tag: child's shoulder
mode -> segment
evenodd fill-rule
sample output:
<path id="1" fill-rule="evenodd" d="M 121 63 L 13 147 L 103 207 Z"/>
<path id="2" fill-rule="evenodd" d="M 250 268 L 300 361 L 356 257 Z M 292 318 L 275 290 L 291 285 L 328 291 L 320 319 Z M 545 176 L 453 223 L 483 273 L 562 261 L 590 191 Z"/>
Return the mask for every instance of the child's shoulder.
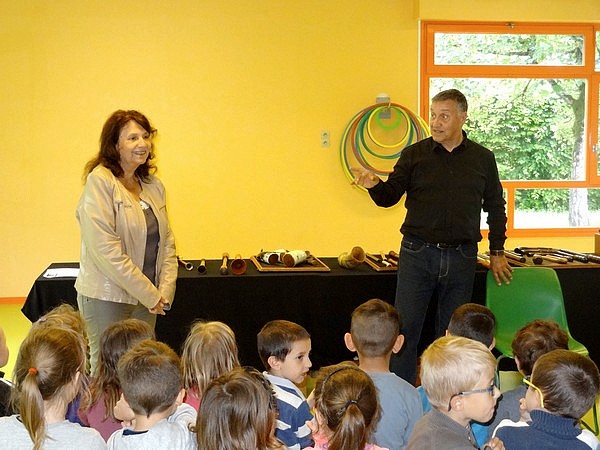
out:
<path id="1" fill-rule="evenodd" d="M 278 400 L 291 404 L 298 408 L 302 402 L 306 402 L 306 397 L 298 387 L 291 381 L 285 378 L 279 377 L 265 372 L 262 374 L 266 377 L 273 387 Z"/>
<path id="2" fill-rule="evenodd" d="M 108 440 L 108 450 L 159 448 L 175 448 L 187 450 L 191 450 L 196 448 L 195 435 L 190 429 L 189 425 L 178 421 L 171 421 L 163 419 L 148 430 L 144 432 L 136 432 L 130 429 L 124 429 L 116 431 Z"/>
<path id="3" fill-rule="evenodd" d="M 419 391 L 414 386 L 395 374 L 390 372 L 391 373 L 369 373 L 369 374 L 373 381 L 379 392 L 383 392 L 394 395 L 395 397 L 399 396 L 412 398 L 416 401 L 420 399 Z"/>
<path id="4" fill-rule="evenodd" d="M 101 450 L 107 448 L 104 440 L 98 431 L 93 428 L 84 427 L 77 423 L 73 423 L 66 420 L 58 423 L 48 425 L 47 430 L 48 438 L 57 443 L 68 444 L 72 448 L 83 448 L 86 450 Z"/>

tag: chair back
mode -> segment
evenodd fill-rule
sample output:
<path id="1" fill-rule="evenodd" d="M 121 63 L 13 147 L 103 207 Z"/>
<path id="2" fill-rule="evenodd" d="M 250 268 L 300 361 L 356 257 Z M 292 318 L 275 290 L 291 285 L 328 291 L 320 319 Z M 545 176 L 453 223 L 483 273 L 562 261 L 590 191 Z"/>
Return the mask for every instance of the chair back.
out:
<path id="1" fill-rule="evenodd" d="M 558 278 L 554 269 L 546 267 L 518 267 L 513 269 L 513 278 L 510 284 L 497 285 L 491 271 L 487 272 L 486 287 L 486 305 L 492 310 L 496 317 L 496 349 L 506 356 L 513 358 L 511 345 L 516 332 L 526 324 L 536 319 L 553 320 L 569 335 L 569 349 L 588 356 L 588 350 L 571 336 L 568 326 L 561 286 Z"/>

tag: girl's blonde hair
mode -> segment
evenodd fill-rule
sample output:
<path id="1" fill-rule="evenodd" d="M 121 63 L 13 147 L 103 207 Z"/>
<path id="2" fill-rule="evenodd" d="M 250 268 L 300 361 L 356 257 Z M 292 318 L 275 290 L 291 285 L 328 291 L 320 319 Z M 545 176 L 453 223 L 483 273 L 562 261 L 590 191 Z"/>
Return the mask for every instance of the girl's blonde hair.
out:
<path id="1" fill-rule="evenodd" d="M 20 414 L 21 420 L 28 432 L 34 445 L 32 449 L 37 450 L 42 449 L 46 436 L 46 427 L 44 415 L 44 401 L 66 408 L 68 404 L 75 398 L 79 390 L 80 383 L 74 381 L 82 379 L 76 374 L 84 372 L 86 364 L 86 356 L 81 335 L 71 329 L 60 326 L 32 327 L 21 345 L 15 367 L 13 377 L 15 385 L 11 400 L 14 407 Z"/>
<path id="2" fill-rule="evenodd" d="M 282 444 L 274 436 L 277 408 L 277 401 L 269 381 L 259 372 L 253 368 L 243 368 L 239 367 L 213 380 L 206 388 L 198 413 L 195 431 L 196 431 L 198 449 L 225 450 L 239 450 L 243 449 L 262 450 L 272 450 L 282 448 Z"/>
<path id="3" fill-rule="evenodd" d="M 187 390 L 194 389 L 199 398 L 210 382 L 216 378 L 240 366 L 238 355 L 238 349 L 234 333 L 230 327 L 223 322 L 215 321 L 206 322 L 202 321 L 194 324 L 185 341 L 182 354 L 182 363 L 184 387 Z"/>
<path id="4" fill-rule="evenodd" d="M 105 329 L 101 336 L 98 358 L 94 378 L 90 386 L 90 399 L 81 403 L 80 410 L 84 411 L 89 409 L 103 397 L 106 413 L 105 419 L 109 418 L 116 420 L 114 416 L 114 407 L 119 399 L 121 393 L 121 389 L 117 373 L 117 364 L 122 355 L 137 343 L 144 340 L 155 338 L 154 330 L 147 322 L 133 318 L 119 321 Z"/>
<path id="5" fill-rule="evenodd" d="M 82 343 L 86 356 L 86 361 L 89 356 L 89 345 L 87 331 L 87 327 L 84 319 L 80 312 L 71 305 L 67 303 L 62 303 L 49 311 L 32 324 L 32 328 L 39 327 L 60 327 L 67 328 L 74 331 L 82 337 Z M 88 374 L 89 364 L 87 363 L 87 365 L 82 372 L 82 375 Z M 83 379 L 84 384 L 86 384 L 87 379 Z M 87 396 L 87 387 L 85 393 Z"/>
<path id="6" fill-rule="evenodd" d="M 315 402 L 315 409 L 332 433 L 327 444 L 329 450 L 363 450 L 374 430 L 380 416 L 380 410 L 376 388 L 370 376 L 351 362 L 345 362 L 337 365 L 325 367 L 319 371 L 314 392 Z"/>

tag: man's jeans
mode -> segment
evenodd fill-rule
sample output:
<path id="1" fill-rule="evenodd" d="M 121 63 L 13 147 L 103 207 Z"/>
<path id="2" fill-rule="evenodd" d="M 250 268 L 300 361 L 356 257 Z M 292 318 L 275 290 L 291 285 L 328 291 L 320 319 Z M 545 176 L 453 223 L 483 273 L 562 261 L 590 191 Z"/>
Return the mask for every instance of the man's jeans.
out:
<path id="1" fill-rule="evenodd" d="M 395 305 L 400 314 L 402 326 L 401 333 L 405 336 L 404 347 L 397 356 L 392 357 L 391 369 L 398 375 L 414 385 L 416 381 L 417 355 L 419 341 L 430 301 L 437 300 L 437 308 L 435 322 L 435 337 L 444 335 L 452 313 L 460 305 L 471 301 L 476 266 L 477 244 L 465 244 L 452 248 L 439 248 L 414 238 L 405 236 L 402 241 L 399 259 Z"/>

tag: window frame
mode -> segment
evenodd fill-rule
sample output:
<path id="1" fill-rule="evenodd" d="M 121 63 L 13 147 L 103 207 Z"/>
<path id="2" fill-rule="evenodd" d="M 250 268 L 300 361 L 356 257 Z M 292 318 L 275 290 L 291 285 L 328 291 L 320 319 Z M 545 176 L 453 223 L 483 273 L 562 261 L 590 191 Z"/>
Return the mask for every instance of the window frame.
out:
<path id="1" fill-rule="evenodd" d="M 587 84 L 586 122 L 584 126 L 584 139 L 586 155 L 586 175 L 584 180 L 531 181 L 501 180 L 506 195 L 508 220 L 507 225 L 507 234 L 511 237 L 558 236 L 590 236 L 598 226 L 561 228 L 514 228 L 515 190 L 523 188 L 600 188 L 600 176 L 597 172 L 597 156 L 592 149 L 598 142 L 598 119 L 600 79 L 600 72 L 595 72 L 595 62 L 596 32 L 600 30 L 600 24 L 582 23 L 539 23 L 517 22 L 472 22 L 427 20 L 420 23 L 420 86 L 419 109 L 421 117 L 429 118 L 430 96 L 429 87 L 431 78 L 572 78 L 585 79 Z M 579 66 L 565 66 L 483 65 L 436 65 L 434 61 L 435 33 L 444 33 L 527 34 L 576 34 L 584 36 L 584 47 L 583 64 Z M 487 234 L 487 230 L 482 230 L 483 235 Z"/>

